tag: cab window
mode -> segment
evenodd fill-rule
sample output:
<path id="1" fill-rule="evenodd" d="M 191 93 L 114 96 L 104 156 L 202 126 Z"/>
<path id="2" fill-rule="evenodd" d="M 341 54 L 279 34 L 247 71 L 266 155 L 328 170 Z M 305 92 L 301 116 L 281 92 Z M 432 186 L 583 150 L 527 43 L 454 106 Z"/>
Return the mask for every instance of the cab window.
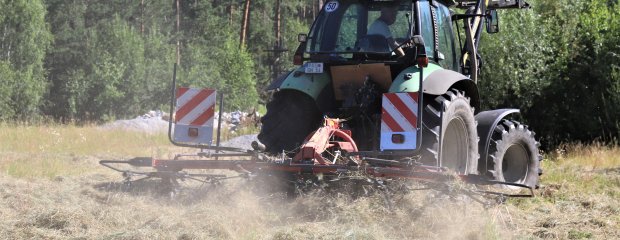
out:
<path id="1" fill-rule="evenodd" d="M 420 1 L 419 4 L 420 9 L 421 27 L 421 33 L 424 40 L 425 45 L 426 53 L 428 57 L 434 56 L 434 49 L 435 45 L 434 41 L 433 20 L 431 10 L 431 6 L 428 1 Z"/>
<path id="2" fill-rule="evenodd" d="M 438 3 L 437 14 L 438 37 L 439 43 L 439 51 L 443 56 L 444 60 L 440 60 L 440 64 L 443 68 L 458 71 L 458 67 L 456 59 L 456 55 L 454 43 L 454 39 L 452 29 L 452 25 L 450 13 L 447 7 L 443 5 Z"/>
<path id="3" fill-rule="evenodd" d="M 361 7 L 359 4 L 353 4 L 348 8 L 347 8 L 342 18 L 341 25 L 338 34 L 335 52 L 351 51 L 356 42 L 358 34 L 358 19 L 360 19 L 359 14 Z"/>
<path id="4" fill-rule="evenodd" d="M 400 43 L 410 38 L 410 34 L 413 23 L 413 19 L 410 13 L 412 5 L 411 1 L 364 1 L 360 0 L 342 1 L 331 0 L 327 2 L 313 26 L 308 37 L 306 53 L 329 53 L 331 57 L 352 57 L 354 53 L 393 53 L 388 42 L 389 37 Z M 377 24 L 373 27 L 373 23 L 384 23 Z M 385 55 L 373 55 L 381 57 Z"/>

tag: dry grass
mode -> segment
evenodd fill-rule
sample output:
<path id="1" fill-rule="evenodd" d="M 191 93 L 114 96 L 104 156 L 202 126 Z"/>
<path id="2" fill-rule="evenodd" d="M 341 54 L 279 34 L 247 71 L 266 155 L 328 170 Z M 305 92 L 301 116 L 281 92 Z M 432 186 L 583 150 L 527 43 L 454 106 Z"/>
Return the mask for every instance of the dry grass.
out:
<path id="1" fill-rule="evenodd" d="M 599 143 L 589 145 L 575 144 L 562 146 L 548 156 L 548 160 L 543 162 L 544 174 L 542 178 L 542 188 L 538 191 L 539 197 L 531 201 L 520 200 L 511 202 L 525 218 L 532 219 L 528 222 L 534 223 L 529 229 L 536 237 L 559 239 L 620 239 L 620 148 L 616 146 L 606 146 Z"/>
<path id="2" fill-rule="evenodd" d="M 99 159 L 107 159 L 126 158 L 132 156 L 152 156 L 171 151 L 165 134 L 156 135 L 136 132 L 129 132 L 117 130 L 106 130 L 95 127 L 83 127 L 59 125 L 49 126 L 12 126 L 0 123 L 0 169 L 8 175 L 18 177 L 29 177 L 34 178 L 43 177 L 52 178 L 56 176 L 81 174 L 88 170 L 92 167 L 91 163 Z"/>
<path id="3" fill-rule="evenodd" d="M 599 145 L 568 145 L 549 155 L 544 163 L 545 173 L 537 198 L 512 200 L 507 203 L 486 208 L 461 195 L 451 195 L 438 191 L 416 191 L 394 198 L 394 209 L 387 209 L 380 195 L 355 199 L 345 196 L 306 196 L 292 201 L 254 191 L 254 186 L 242 180 L 236 180 L 217 186 L 202 187 L 189 184 L 181 194 L 173 200 L 157 191 L 158 181 L 147 181 L 128 192 L 123 192 L 119 186 L 120 176 L 97 165 L 99 159 L 115 159 L 137 156 L 165 156 L 182 150 L 169 147 L 165 135 L 151 135 L 139 133 L 101 130 L 94 127 L 52 126 L 29 127 L 0 125 L 0 221 L 0 238 L 21 239 L 64 239 L 68 238 L 89 239 L 536 239 L 540 238 L 563 239 L 620 239 L 620 148 Z"/>

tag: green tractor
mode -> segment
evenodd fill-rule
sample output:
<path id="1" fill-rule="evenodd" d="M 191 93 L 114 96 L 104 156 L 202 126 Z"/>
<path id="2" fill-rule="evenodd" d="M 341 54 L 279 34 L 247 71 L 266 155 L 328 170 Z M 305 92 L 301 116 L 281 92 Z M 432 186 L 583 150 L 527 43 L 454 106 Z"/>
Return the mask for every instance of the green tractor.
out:
<path id="1" fill-rule="evenodd" d="M 297 36 L 300 43 L 294 55 L 294 64 L 301 66 L 277 79 L 267 88 L 274 91 L 272 99 L 267 105 L 267 114 L 261 119 L 262 128 L 258 138 L 269 154 L 292 157 L 326 118 L 344 119 L 339 128 L 347 130 L 356 144 L 358 155 L 391 161 L 414 161 L 421 164 L 450 170 L 462 175 L 481 175 L 497 181 L 526 185 L 533 188 L 538 186 L 541 156 L 533 132 L 525 125 L 509 118 L 520 111 L 513 109 L 501 109 L 486 111 L 480 110 L 480 94 L 477 87 L 481 62 L 477 49 L 482 32 L 495 33 L 499 31 L 498 9 L 522 9 L 530 6 L 522 0 L 478 0 L 474 1 L 424 0 L 328 0 L 324 5 L 308 33 Z M 456 13 L 451 8 L 462 9 Z"/>

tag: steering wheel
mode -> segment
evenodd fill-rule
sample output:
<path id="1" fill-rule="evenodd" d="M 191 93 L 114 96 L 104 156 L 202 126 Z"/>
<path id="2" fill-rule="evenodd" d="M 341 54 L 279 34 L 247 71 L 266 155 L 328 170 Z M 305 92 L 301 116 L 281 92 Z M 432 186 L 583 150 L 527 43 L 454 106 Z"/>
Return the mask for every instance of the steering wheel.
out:
<path id="1" fill-rule="evenodd" d="M 398 43 L 398 42 L 402 42 L 397 47 L 393 49 L 391 53 L 395 53 L 396 50 L 402 48 L 408 48 L 412 46 L 413 46 L 412 38 L 408 39 L 404 38 L 398 38 L 394 40 Z"/>

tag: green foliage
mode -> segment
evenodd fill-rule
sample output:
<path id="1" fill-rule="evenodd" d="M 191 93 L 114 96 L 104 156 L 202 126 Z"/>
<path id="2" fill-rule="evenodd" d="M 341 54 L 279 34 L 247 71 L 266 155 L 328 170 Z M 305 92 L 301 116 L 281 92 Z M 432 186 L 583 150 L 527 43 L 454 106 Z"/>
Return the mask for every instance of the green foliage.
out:
<path id="1" fill-rule="evenodd" d="M 502 33 L 483 39 L 481 48 L 482 56 L 487 62 L 482 74 L 483 80 L 480 86 L 487 107 L 493 108 L 504 107 L 520 107 L 534 130 L 542 135 L 548 146 L 561 142 L 578 140 L 587 141 L 594 139 L 611 140 L 620 137 L 620 106 L 618 74 L 620 67 L 620 7 L 617 2 L 603 0 L 585 1 L 563 1 L 530 1 L 533 5 L 533 10 L 501 12 Z"/>
<path id="2" fill-rule="evenodd" d="M 570 139 L 587 141 L 593 139 L 610 140 L 618 137 L 620 120 L 618 113 L 620 110 L 618 98 L 618 78 L 613 76 L 620 63 L 618 56 L 620 49 L 618 40 L 620 13 L 618 4 L 602 0 L 595 1 L 577 1 L 571 4 L 567 4 L 567 8 L 578 8 L 578 20 L 573 20 L 574 27 L 566 28 L 571 35 L 558 34 L 561 42 L 566 43 L 569 47 L 556 46 L 556 58 L 559 62 L 550 64 L 557 73 L 550 75 L 557 78 L 550 79 L 551 85 L 543 91 L 543 95 L 537 99 L 538 103 L 532 109 L 539 117 L 533 122 L 553 140 L 558 141 Z"/>
<path id="3" fill-rule="evenodd" d="M 240 49 L 237 40 L 243 8 L 243 3 L 211 1 L 181 1 L 180 32 L 176 32 L 176 4 L 151 1 L 119 1 L 97 2 L 48 0 L 49 19 L 56 40 L 46 59 L 51 85 L 47 96 L 48 102 L 43 111 L 61 120 L 96 121 L 133 116 L 151 109 L 166 109 L 169 99 L 170 82 L 175 55 L 176 41 L 180 42 L 181 63 L 178 70 L 179 85 L 214 88 L 226 94 L 227 108 L 244 110 L 256 107 L 258 100 L 258 90 L 271 81 L 270 56 L 264 51 L 273 44 L 272 1 L 253 1 L 251 22 L 272 22 L 268 24 L 252 24 L 249 30 L 249 43 L 247 48 Z M 294 34 L 285 35 L 285 41 L 290 42 L 298 32 L 305 32 L 307 27 L 298 20 L 293 18 Z M 294 13 L 302 3 L 283 3 L 283 9 Z M 291 28 L 284 19 L 283 29 Z"/>
<path id="4" fill-rule="evenodd" d="M 45 77 L 46 72 L 43 66 L 43 61 L 52 37 L 45 21 L 46 10 L 42 1 L 8 0 L 1 0 L 0 5 L 0 95 L 0 120 L 15 119 L 28 120 L 31 116 L 36 115 L 41 104 L 47 85 Z"/>
<path id="5" fill-rule="evenodd" d="M 15 115 L 15 110 L 12 105 L 11 94 L 12 86 L 14 86 L 15 77 L 15 73 L 12 69 L 10 62 L 6 61 L 0 61 L 0 82 L 1 80 L 0 89 L 0 120 L 6 120 L 10 118 Z"/>
<path id="6" fill-rule="evenodd" d="M 199 45 L 189 45 L 188 58 L 192 64 L 185 72 L 181 74 L 178 85 L 197 87 L 207 87 L 216 89 L 220 92 L 225 94 L 226 111 L 241 110 L 246 110 L 256 106 L 258 99 L 258 95 L 255 84 L 256 82 L 256 77 L 254 73 L 254 65 L 251 54 L 244 48 L 239 49 L 237 40 L 230 37 L 222 43 L 222 47 L 213 49 Z"/>
<path id="7" fill-rule="evenodd" d="M 49 94 L 50 103 L 45 108 L 46 113 L 62 120 L 97 121 L 122 117 L 132 117 L 148 110 L 159 108 L 167 102 L 168 91 L 172 64 L 174 60 L 174 48 L 169 43 L 169 37 L 164 36 L 159 30 L 157 21 L 143 22 L 144 28 L 135 26 L 128 16 L 127 11 L 120 11 L 118 6 L 124 2 L 117 2 L 103 6 L 96 3 L 55 1 L 50 1 L 48 7 L 51 13 L 50 19 L 56 38 L 55 46 L 48 55 L 48 67 L 52 70 L 49 78 L 52 84 Z"/>
<path id="8" fill-rule="evenodd" d="M 84 89 L 93 101 L 82 107 L 83 111 L 78 114 L 89 114 L 96 119 L 110 118 L 115 116 L 124 117 L 140 114 L 139 102 L 144 88 L 144 49 L 141 37 L 123 21 L 117 18 L 112 21 L 103 23 L 95 29 L 90 29 L 90 34 L 93 41 L 87 49 L 87 63 L 92 69 L 86 77 L 91 84 L 90 88 Z"/>
<path id="9" fill-rule="evenodd" d="M 226 94 L 226 98 L 228 101 L 226 102 L 228 110 L 245 110 L 256 105 L 258 98 L 258 94 L 255 87 L 254 64 L 251 55 L 243 48 L 238 48 L 236 40 L 228 39 L 225 43 L 223 50 L 222 58 L 219 62 L 220 66 L 220 75 L 224 81 L 224 86 L 222 86 L 221 91 Z"/>
<path id="10" fill-rule="evenodd" d="M 48 80 L 51 86 L 46 97 L 48 102 L 44 108 L 45 113 L 62 120 L 76 117 L 77 109 L 77 105 L 89 98 L 79 89 L 85 89 L 87 83 L 84 78 L 85 76 L 85 63 L 83 60 L 86 49 L 87 32 L 84 19 L 87 9 L 87 4 L 82 1 L 78 1 L 68 2 L 59 0 L 57 1 L 48 1 L 48 14 L 47 21 L 51 24 L 51 29 L 54 35 L 54 42 L 46 57 L 46 67 L 49 71 Z"/>
<path id="11" fill-rule="evenodd" d="M 533 103 L 533 97 L 541 94 L 540 90 L 550 84 L 544 79 L 548 64 L 551 60 L 551 45 L 545 38 L 547 29 L 539 27 L 541 19 L 539 15 L 530 10 L 515 11 L 502 11 L 500 19 L 502 24 L 499 33 L 492 35 L 483 34 L 479 51 L 484 61 L 479 86 L 485 107 L 497 108 L 502 107 L 519 106 L 527 110 Z"/>
<path id="12" fill-rule="evenodd" d="M 173 64 L 176 60 L 176 41 L 180 42 L 180 52 L 179 83 L 196 87 L 211 87 L 225 93 L 230 109 L 244 109 L 257 107 L 258 91 L 271 81 L 272 63 L 277 62 L 285 65 L 285 69 L 292 66 L 287 60 L 291 58 L 290 53 L 284 53 L 279 59 L 275 59 L 265 50 L 273 48 L 275 41 L 273 30 L 274 0 L 252 0 L 247 48 L 240 48 L 237 41 L 244 9 L 244 2 L 202 1 L 180 1 L 180 32 L 176 30 L 176 5 L 174 1 L 132 1 L 116 0 L 106 1 L 50 0 L 30 2 L 2 0 L 0 6 L 0 24 L 3 28 L 0 43 L 0 75 L 2 83 L 0 87 L 0 120 L 13 120 L 37 117 L 41 113 L 63 122 L 78 121 L 97 121 L 134 116 L 148 110 L 165 108 L 168 103 Z M 298 32 L 306 32 L 312 17 L 314 1 L 282 2 L 282 27 L 284 47 L 294 49 L 297 44 L 294 38 Z"/>
<path id="13" fill-rule="evenodd" d="M 169 98 L 168 98 L 170 91 L 173 66 L 175 59 L 175 50 L 174 46 L 168 43 L 169 39 L 166 35 L 156 31 L 148 32 L 143 38 L 144 44 L 144 64 L 143 68 L 144 72 L 142 82 L 142 94 L 138 100 L 138 104 L 143 110 L 158 109 L 167 109 Z"/>

